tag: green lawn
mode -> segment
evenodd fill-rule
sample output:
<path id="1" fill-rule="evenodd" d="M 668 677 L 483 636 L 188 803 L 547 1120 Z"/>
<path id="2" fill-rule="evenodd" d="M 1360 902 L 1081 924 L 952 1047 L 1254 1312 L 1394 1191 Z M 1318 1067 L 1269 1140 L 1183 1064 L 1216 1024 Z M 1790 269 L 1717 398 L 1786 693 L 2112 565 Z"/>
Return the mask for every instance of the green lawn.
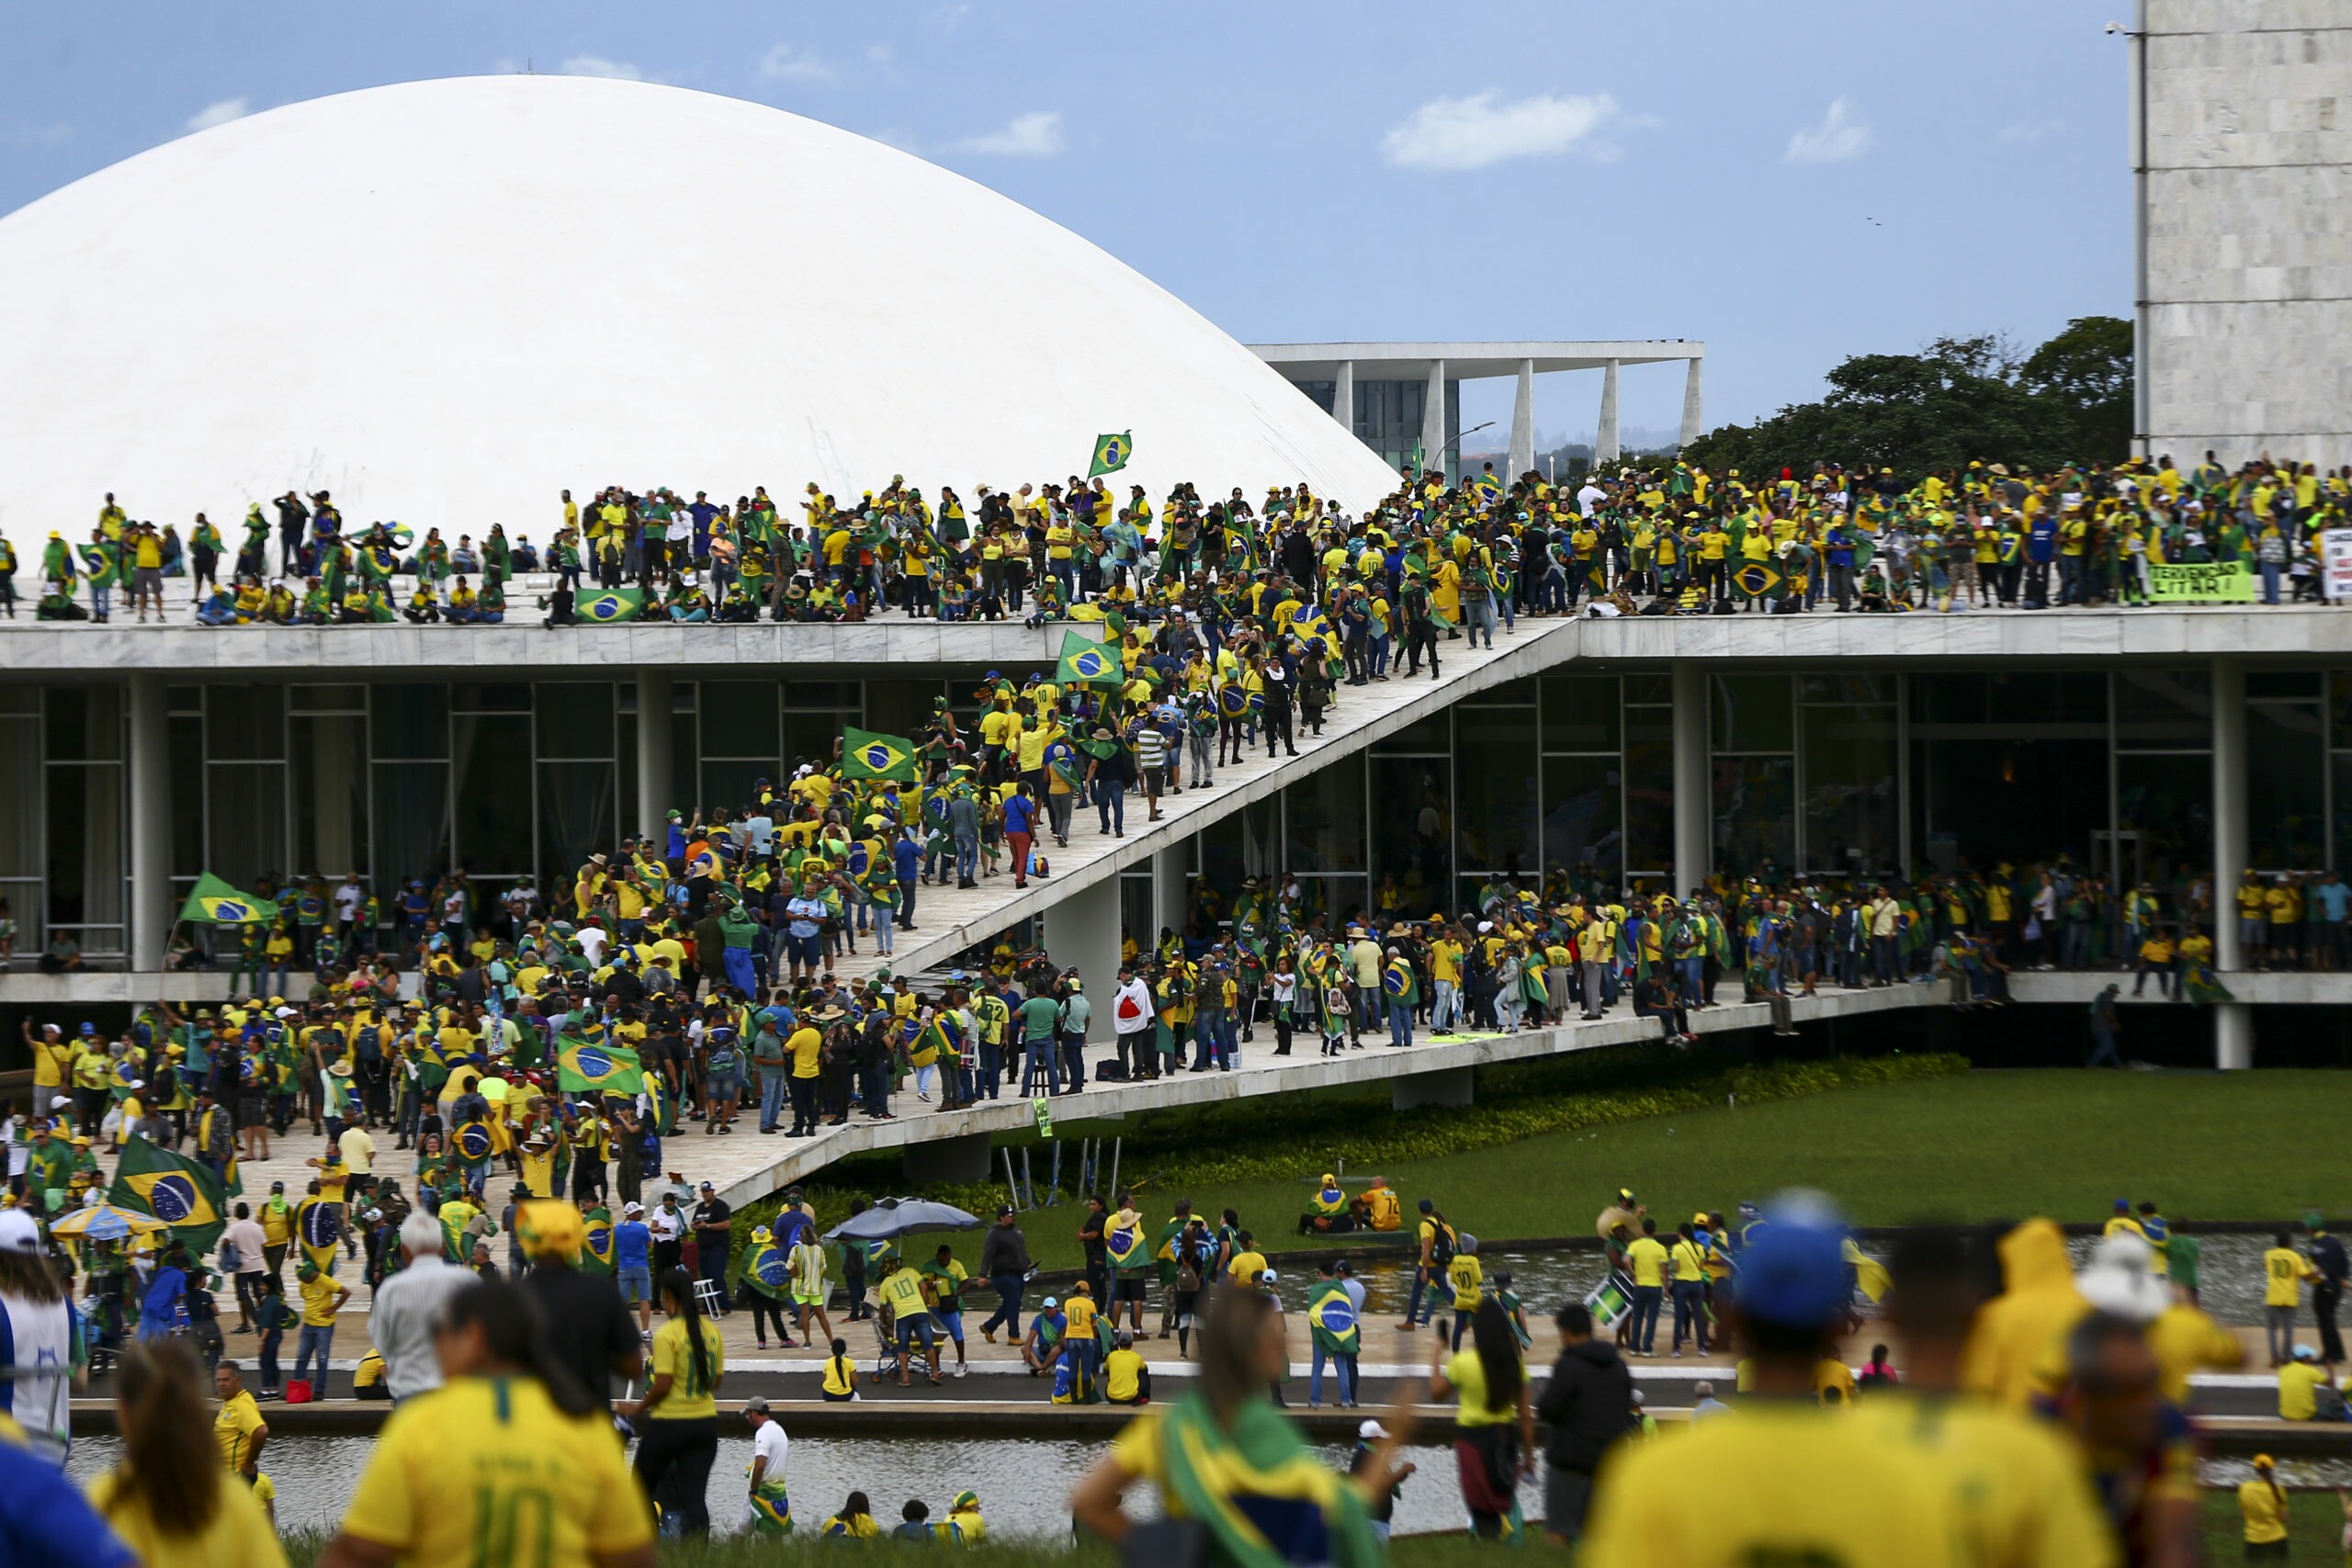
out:
<path id="1" fill-rule="evenodd" d="M 2352 1164 L 2325 1129 L 2344 1101 L 2346 1075 L 2315 1071 L 2098 1074 L 2061 1070 L 1984 1072 L 1732 1108 L 1721 1107 L 1526 1139 L 1450 1156 L 1406 1161 L 1379 1169 L 1413 1201 L 1428 1195 L 1461 1227 L 1495 1241 L 1583 1234 L 1619 1186 L 1630 1186 L 1661 1216 L 1722 1209 L 1798 1184 L 1831 1192 L 1858 1224 L 1887 1224 L 1932 1218 L 1971 1221 L 2041 1214 L 2066 1220 L 2103 1219 L 2118 1196 L 2155 1199 L 2169 1215 L 2211 1220 L 2294 1218 L 2309 1206 L 2339 1205 Z M 1231 1205 L 1269 1250 L 1317 1246 L 1290 1234 L 1317 1171 L 1302 1163 L 1298 1179 L 1150 1190 L 1140 1206 L 1156 1217 L 1180 1194 L 1208 1214 Z M 1034 1253 L 1046 1268 L 1076 1265 L 1078 1210 L 1067 1207 L 1022 1216 Z M 1335 1115 L 1385 1114 L 1361 1104 L 1335 1108 Z M 1343 1126 L 1330 1142 L 1345 1148 Z"/>

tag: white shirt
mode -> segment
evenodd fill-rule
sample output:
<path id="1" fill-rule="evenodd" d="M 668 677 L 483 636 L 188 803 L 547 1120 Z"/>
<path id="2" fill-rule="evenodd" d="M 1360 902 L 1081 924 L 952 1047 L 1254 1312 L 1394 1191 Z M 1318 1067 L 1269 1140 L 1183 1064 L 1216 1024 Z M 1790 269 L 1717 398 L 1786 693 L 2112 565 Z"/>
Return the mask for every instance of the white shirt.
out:
<path id="1" fill-rule="evenodd" d="M 1156 1021 L 1156 1013 L 1150 989 L 1141 978 L 1133 978 L 1121 987 L 1114 998 L 1113 1012 L 1115 1031 L 1123 1034 L 1137 1032 L 1153 1027 Z M 1140 1015 L 1132 1019 L 1124 1015 L 1130 1001 L 1140 1010 Z"/>
<path id="2" fill-rule="evenodd" d="M 335 888 L 334 898 L 341 923 L 350 924 L 356 919 L 364 897 L 363 890 L 355 884 L 345 884 Z"/>
<path id="3" fill-rule="evenodd" d="M 592 924 L 579 928 L 574 934 L 592 966 L 601 965 L 609 938 L 601 928 Z"/>
<path id="4" fill-rule="evenodd" d="M 647 1213 L 646 1221 L 656 1241 L 675 1241 L 680 1239 L 685 1227 L 686 1216 L 684 1211 L 669 1212 L 660 1206 Z"/>
<path id="5" fill-rule="evenodd" d="M 779 1422 L 771 1415 L 760 1427 L 753 1438 L 755 1466 L 760 1460 L 767 1461 L 762 1481 L 772 1483 L 784 1481 L 789 1440 Z"/>

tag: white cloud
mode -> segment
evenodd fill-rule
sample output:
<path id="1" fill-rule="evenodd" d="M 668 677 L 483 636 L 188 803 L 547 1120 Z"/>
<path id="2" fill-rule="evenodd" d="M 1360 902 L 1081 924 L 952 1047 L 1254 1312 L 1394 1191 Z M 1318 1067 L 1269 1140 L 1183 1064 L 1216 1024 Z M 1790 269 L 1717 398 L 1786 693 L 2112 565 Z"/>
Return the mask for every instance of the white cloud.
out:
<path id="1" fill-rule="evenodd" d="M 185 130 L 189 132 L 205 130 L 245 117 L 250 111 L 249 98 L 240 96 L 214 102 L 185 121 Z"/>
<path id="2" fill-rule="evenodd" d="M 633 63 L 618 62 L 593 54 L 579 54 L 564 59 L 558 67 L 559 73 L 633 81 L 645 80 L 643 72 Z"/>
<path id="3" fill-rule="evenodd" d="M 963 140 L 955 144 L 956 151 L 986 155 L 1044 157 L 1057 154 L 1062 147 L 1061 115 L 1054 111 L 1033 111 L 1017 116 L 1000 130 Z"/>
<path id="4" fill-rule="evenodd" d="M 769 50 L 759 64 L 759 73 L 763 79 L 808 83 L 829 83 L 836 79 L 837 73 L 833 66 L 816 56 L 794 53 L 790 45 L 780 42 Z"/>
<path id="5" fill-rule="evenodd" d="M 1474 170 L 1513 158 L 1556 155 L 1569 151 L 1620 114 L 1616 101 L 1607 95 L 1555 96 L 1541 95 L 1511 102 L 1503 101 L 1499 90 L 1490 89 L 1462 98 L 1438 97 L 1424 104 L 1385 135 L 1380 147 L 1385 161 L 1397 167 L 1450 171 Z M 1614 156 L 1614 150 L 1589 143 L 1587 151 L 1601 156 Z"/>
<path id="6" fill-rule="evenodd" d="M 1873 142 L 1873 130 L 1849 98 L 1841 96 L 1831 102 L 1820 124 L 1796 131 L 1789 140 L 1782 162 L 1793 164 L 1817 164 L 1851 161 L 1863 155 Z"/>
<path id="7" fill-rule="evenodd" d="M 2052 119 L 2032 124 L 2018 123 L 2007 126 L 1998 132 L 1996 140 L 2006 143 L 2030 141 L 2047 135 L 2062 134 L 2069 129 L 2067 123 L 2062 120 Z"/>

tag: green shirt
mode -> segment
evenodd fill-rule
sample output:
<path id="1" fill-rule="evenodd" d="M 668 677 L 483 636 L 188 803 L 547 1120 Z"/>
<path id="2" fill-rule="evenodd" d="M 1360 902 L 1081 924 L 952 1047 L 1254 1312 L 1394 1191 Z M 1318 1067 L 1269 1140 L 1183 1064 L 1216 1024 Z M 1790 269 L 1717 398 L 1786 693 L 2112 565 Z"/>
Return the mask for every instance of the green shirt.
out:
<path id="1" fill-rule="evenodd" d="M 2191 1290 L 2199 1288 L 2199 1266 L 2201 1251 L 2201 1243 L 2198 1238 L 2175 1232 L 2168 1238 L 2165 1250 L 2169 1277 L 2173 1282 Z"/>
<path id="2" fill-rule="evenodd" d="M 1040 1043 L 1051 1040 L 1057 1029 L 1062 1010 L 1060 1005 L 1049 997 L 1033 996 L 1023 1002 L 1019 1010 L 1024 1040 L 1031 1043 Z"/>

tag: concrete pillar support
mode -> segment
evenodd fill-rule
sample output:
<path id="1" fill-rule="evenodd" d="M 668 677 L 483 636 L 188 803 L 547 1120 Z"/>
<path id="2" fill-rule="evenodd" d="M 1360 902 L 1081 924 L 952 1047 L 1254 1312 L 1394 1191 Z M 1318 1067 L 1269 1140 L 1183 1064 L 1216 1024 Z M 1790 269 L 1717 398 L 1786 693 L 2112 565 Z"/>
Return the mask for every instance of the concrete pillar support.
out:
<path id="1" fill-rule="evenodd" d="M 673 732 L 673 680 L 666 671 L 641 668 L 637 674 L 637 771 L 639 810 L 638 834 L 653 839 L 658 853 L 666 847 L 666 812 L 674 806 L 682 809 L 685 803 L 672 801 Z"/>
<path id="2" fill-rule="evenodd" d="M 1595 442 L 1594 465 L 1615 462 L 1621 457 L 1620 415 L 1620 361 L 1611 360 L 1605 365 L 1603 386 Z"/>
<path id="3" fill-rule="evenodd" d="M 1421 445 L 1425 472 L 1443 472 L 1447 468 L 1445 390 L 1446 379 L 1444 359 L 1431 361 L 1426 386 Z"/>
<path id="4" fill-rule="evenodd" d="M 162 671 L 138 671 L 129 680 L 130 893 L 127 942 L 132 971 L 144 973 L 162 972 L 175 914 L 171 888 L 169 727 L 165 676 Z"/>
<path id="5" fill-rule="evenodd" d="M 1427 1106 L 1468 1107 L 1474 1102 L 1474 1068 L 1465 1066 L 1419 1073 L 1392 1079 L 1392 1110 L 1402 1111 Z"/>
<path id="6" fill-rule="evenodd" d="M 991 1180 L 991 1138 L 984 1132 L 912 1143 L 905 1145 L 902 1155 L 902 1172 L 912 1182 L 968 1182 Z"/>
<path id="7" fill-rule="evenodd" d="M 1708 691 L 1704 670 L 1687 659 L 1674 665 L 1671 677 L 1673 770 L 1674 891 L 1680 897 L 1702 883 L 1711 869 L 1712 811 Z"/>
<path id="8" fill-rule="evenodd" d="M 1121 951 L 1122 916 L 1117 877 L 1108 877 L 1065 897 L 1046 908 L 1043 918 L 1045 948 L 1056 966 L 1077 969 L 1092 1001 L 1096 1033 L 1108 1038 L 1111 1000 L 1116 990 Z"/>
<path id="9" fill-rule="evenodd" d="M 1182 935 L 1188 912 L 1190 898 L 1190 868 L 1192 862 L 1192 840 L 1186 840 L 1175 846 L 1156 852 L 1152 860 L 1153 887 L 1152 908 L 1152 930 L 1147 938 L 1144 933 L 1137 933 L 1138 942 L 1148 946 L 1157 942 L 1161 931 L 1172 930 Z"/>
<path id="10" fill-rule="evenodd" d="M 1702 358 L 1694 356 L 1688 361 L 1679 442 L 1680 447 L 1686 449 L 1703 434 L 1702 398 Z"/>
<path id="11" fill-rule="evenodd" d="M 2214 660 L 2211 670 L 2211 714 L 2215 936 L 2215 962 L 2224 982 L 2245 966 L 2235 916 L 2234 891 L 2249 861 L 2249 818 L 2247 796 L 2245 670 L 2241 660 L 2224 657 Z M 2250 1009 L 2244 1003 L 2226 1003 L 2214 1008 L 2216 1066 L 2227 1070 L 2252 1066 L 2253 1033 Z"/>
<path id="12" fill-rule="evenodd" d="M 1354 365 L 1352 361 L 1340 361 L 1335 373 L 1332 412 L 1335 421 L 1352 434 L 1355 426 L 1354 406 Z"/>
<path id="13" fill-rule="evenodd" d="M 1508 456 L 1508 471 L 1504 477 L 1507 484 L 1515 481 L 1534 465 L 1534 427 L 1532 405 L 1534 360 L 1521 360 L 1518 373 Z"/>

